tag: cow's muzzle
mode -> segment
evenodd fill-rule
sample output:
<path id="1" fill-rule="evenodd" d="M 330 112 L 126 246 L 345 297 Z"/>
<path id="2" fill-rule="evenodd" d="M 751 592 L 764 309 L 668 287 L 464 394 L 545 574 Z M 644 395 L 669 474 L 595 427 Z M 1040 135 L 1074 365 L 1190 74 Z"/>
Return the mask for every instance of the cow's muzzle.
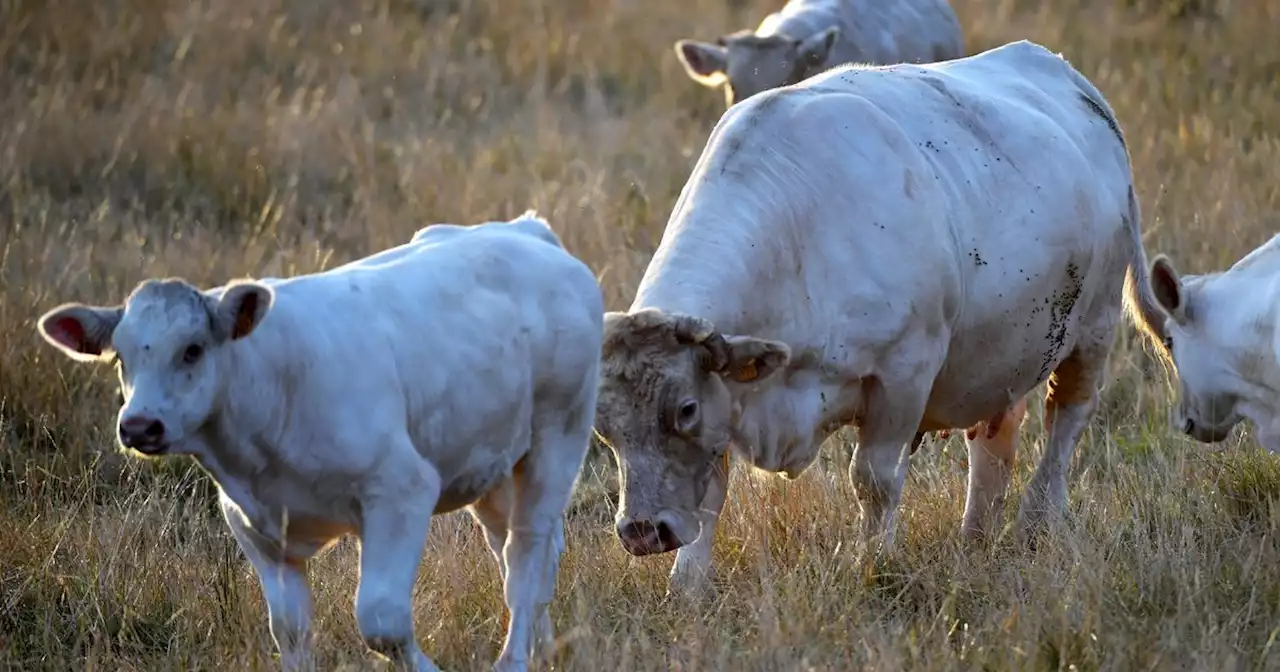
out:
<path id="1" fill-rule="evenodd" d="M 660 519 L 656 521 L 645 519 L 618 521 L 617 534 L 624 549 L 633 556 L 643 556 L 674 551 L 685 544 L 674 532 L 671 525 Z"/>
<path id="2" fill-rule="evenodd" d="M 1224 428 L 1208 427 L 1197 423 L 1189 417 L 1184 419 L 1182 430 L 1185 434 L 1200 442 L 1209 444 L 1221 442 L 1227 438 L 1230 434 L 1233 426 L 1229 425 Z"/>

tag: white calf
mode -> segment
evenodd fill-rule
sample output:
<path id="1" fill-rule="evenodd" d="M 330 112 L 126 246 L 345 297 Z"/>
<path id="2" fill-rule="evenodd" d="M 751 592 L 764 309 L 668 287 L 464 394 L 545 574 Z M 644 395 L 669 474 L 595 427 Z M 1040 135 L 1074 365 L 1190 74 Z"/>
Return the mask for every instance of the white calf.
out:
<path id="1" fill-rule="evenodd" d="M 239 281 L 204 292 L 178 279 L 144 281 L 121 306 L 62 305 L 39 319 L 40 334 L 76 361 L 111 361 L 117 366 L 125 401 L 119 415 L 119 441 L 142 455 L 191 455 L 216 481 L 226 522 L 261 579 L 272 631 L 286 668 L 309 666 L 310 597 L 306 560 L 350 532 L 360 539 L 360 582 L 355 606 L 359 628 L 369 648 L 414 670 L 436 669 L 415 642 L 411 595 L 432 516 L 466 507 L 484 529 L 500 570 L 510 621 L 497 668 L 525 670 L 534 642 L 545 645 L 553 634 L 548 613 L 564 542 L 562 516 L 586 453 L 595 404 L 602 331 L 603 298 L 591 270 L 565 251 L 547 224 L 530 212 L 515 220 L 468 227 L 437 225 L 422 229 L 410 242 L 329 271 L 285 279 Z"/>

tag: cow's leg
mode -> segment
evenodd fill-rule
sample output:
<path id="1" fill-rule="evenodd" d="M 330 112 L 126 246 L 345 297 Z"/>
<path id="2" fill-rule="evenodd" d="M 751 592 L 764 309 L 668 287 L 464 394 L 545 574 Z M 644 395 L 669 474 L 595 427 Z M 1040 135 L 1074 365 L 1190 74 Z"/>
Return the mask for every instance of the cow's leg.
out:
<path id="1" fill-rule="evenodd" d="M 562 413 L 550 414 L 540 422 L 536 417 L 530 452 L 516 465 L 513 477 L 513 501 L 505 553 L 507 572 L 504 582 L 504 596 L 509 612 L 508 630 L 495 669 L 507 672 L 527 669 L 535 633 L 535 624 L 545 616 L 555 593 L 560 557 L 564 547 L 564 511 L 570 499 L 588 447 L 593 414 L 585 408 L 594 406 L 594 386 L 582 396 L 590 403 L 571 415 L 584 420 L 566 423 Z"/>
<path id="2" fill-rule="evenodd" d="M 1109 339 L 1095 338 L 1081 341 L 1050 375 L 1045 402 L 1045 424 L 1048 434 L 1046 449 L 1030 482 L 1023 495 L 1017 528 L 1023 536 L 1036 532 L 1045 524 L 1047 517 L 1059 518 L 1067 512 L 1067 475 L 1071 458 L 1080 437 L 1098 403 L 1099 390 L 1109 346 Z M 1097 330 L 1109 337 L 1112 330 Z"/>
<path id="3" fill-rule="evenodd" d="M 934 377 L 941 366 L 942 356 L 941 347 L 916 339 L 903 339 L 898 355 L 887 362 L 884 370 L 888 372 L 908 372 L 912 374 L 893 378 L 887 376 L 867 378 L 863 382 L 863 418 L 858 429 L 858 442 L 851 465 L 851 478 L 861 511 L 863 542 L 872 547 L 878 537 L 882 551 L 893 552 L 895 543 L 897 514 L 911 446 L 924 413 Z"/>
<path id="4" fill-rule="evenodd" d="M 395 663 L 397 668 L 422 672 L 439 670 L 419 647 L 415 639 L 412 605 L 412 595 L 433 512 L 441 491 L 441 477 L 432 465 L 420 457 L 413 445 L 406 438 L 397 442 L 375 477 L 375 488 L 362 494 L 363 517 L 360 538 L 360 574 L 355 605 L 355 614 L 361 635 L 369 648 Z"/>
<path id="5" fill-rule="evenodd" d="M 1005 498 L 1017 452 L 1020 429 L 1026 414 L 1027 400 L 1024 395 L 1017 403 L 994 418 L 980 424 L 970 432 L 965 432 L 969 456 L 968 484 L 962 527 L 962 536 L 972 541 L 985 536 L 994 516 L 1003 510 Z"/>
<path id="6" fill-rule="evenodd" d="M 312 601 L 306 570 L 306 559 L 288 559 L 278 548 L 249 527 L 242 514 L 227 498 L 221 497 L 220 506 L 234 538 L 259 577 L 268 612 L 270 631 L 280 653 L 282 668 L 287 671 L 313 670 L 310 648 L 311 641 L 310 628 Z"/>
<path id="7" fill-rule="evenodd" d="M 489 547 L 497 562 L 499 570 L 500 584 L 504 584 L 508 573 L 504 550 L 508 535 L 511 513 L 515 499 L 514 479 L 506 479 L 499 486 L 487 493 L 477 502 L 470 507 L 471 514 L 484 530 Z M 538 621 L 536 636 L 538 646 L 548 648 L 553 644 L 554 632 L 549 611 L 545 610 Z M 561 523 L 556 538 L 556 553 L 564 553 L 564 531 Z"/>
<path id="8" fill-rule="evenodd" d="M 713 589 L 712 550 L 720 516 L 726 499 L 732 464 L 731 451 L 726 451 L 721 461 L 713 470 L 697 516 L 700 524 L 700 536 L 692 543 L 679 548 L 670 574 L 668 593 L 695 600 L 707 598 Z"/>

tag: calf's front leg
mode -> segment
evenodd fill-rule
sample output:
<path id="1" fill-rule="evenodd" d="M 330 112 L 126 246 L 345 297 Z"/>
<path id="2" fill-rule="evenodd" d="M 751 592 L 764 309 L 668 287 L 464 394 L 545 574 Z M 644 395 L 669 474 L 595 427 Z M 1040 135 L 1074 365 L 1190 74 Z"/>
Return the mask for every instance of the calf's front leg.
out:
<path id="1" fill-rule="evenodd" d="M 306 570 L 306 558 L 291 558 L 275 544 L 263 537 L 251 527 L 241 511 L 224 495 L 220 500 L 220 507 L 235 539 L 259 578 L 267 607 L 271 633 L 280 655 L 282 668 L 288 672 L 297 672 L 314 669 L 310 650 L 312 602 Z"/>
<path id="2" fill-rule="evenodd" d="M 375 481 L 378 490 L 364 493 L 361 499 L 363 517 L 360 535 L 360 574 L 355 605 L 355 613 L 361 636 L 369 648 L 395 663 L 396 668 L 418 672 L 439 672 L 437 668 L 418 646 L 415 637 L 412 604 L 412 596 L 418 568 L 429 531 L 431 518 L 442 488 L 440 475 L 432 465 L 421 458 L 406 440 L 393 457 L 384 461 L 385 468 Z"/>

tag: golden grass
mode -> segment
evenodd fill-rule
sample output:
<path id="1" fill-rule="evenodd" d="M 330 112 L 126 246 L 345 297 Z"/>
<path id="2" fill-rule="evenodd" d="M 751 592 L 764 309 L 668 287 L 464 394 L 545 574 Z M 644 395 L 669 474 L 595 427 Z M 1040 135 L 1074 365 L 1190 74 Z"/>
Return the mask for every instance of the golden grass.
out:
<path id="1" fill-rule="evenodd" d="M 214 510 L 211 484 L 184 461 L 132 461 L 113 446 L 114 382 L 106 370 L 73 365 L 38 341 L 32 318 L 61 300 L 116 301 L 145 276 L 178 274 L 209 286 L 233 276 L 290 274 L 319 270 L 404 240 L 426 222 L 474 223 L 537 208 L 600 276 L 610 309 L 627 305 L 676 196 L 722 107 L 722 98 L 687 81 L 669 46 L 680 36 L 708 37 L 752 24 L 780 2 L 761 0 L 438 0 L 434 1 L 0 0 L 0 464 L 0 663 L 22 669 L 270 669 L 276 664 L 257 582 Z M 857 513 L 838 448 L 793 484 L 739 473 L 716 550 L 722 580 L 716 601 L 697 610 L 662 603 L 669 557 L 626 557 L 609 530 L 616 477 L 606 456 L 592 458 L 571 509 L 568 545 L 553 613 L 563 643 L 555 666 L 572 670 L 834 669 L 1280 669 L 1280 467 L 1246 440 L 1215 452 L 1176 437 L 1166 428 L 1167 384 L 1125 328 L 1112 361 L 1104 403 L 1079 450 L 1071 477 L 1072 518 L 1065 535 L 1031 553 L 1009 546 L 965 552 L 956 540 L 966 466 L 959 438 L 917 454 L 905 496 L 903 552 L 870 572 L 850 560 Z M 1223 267 L 1280 230 L 1280 2 L 1055 2 L 958 0 L 971 52 L 1026 37 L 1062 52 L 1097 84 L 1115 108 L 1130 139 L 1150 250 L 1167 252 L 1192 273 Z M 420 642 L 445 669 L 485 669 L 496 656 L 505 622 L 496 569 L 472 521 L 455 514 L 435 521 L 415 601 Z M 369 664 L 350 611 L 355 581 L 354 542 L 346 541 L 314 564 L 319 651 L 326 670 Z M 1020 489 L 1040 452 L 1043 434 L 1033 411 L 1014 483 Z"/>

